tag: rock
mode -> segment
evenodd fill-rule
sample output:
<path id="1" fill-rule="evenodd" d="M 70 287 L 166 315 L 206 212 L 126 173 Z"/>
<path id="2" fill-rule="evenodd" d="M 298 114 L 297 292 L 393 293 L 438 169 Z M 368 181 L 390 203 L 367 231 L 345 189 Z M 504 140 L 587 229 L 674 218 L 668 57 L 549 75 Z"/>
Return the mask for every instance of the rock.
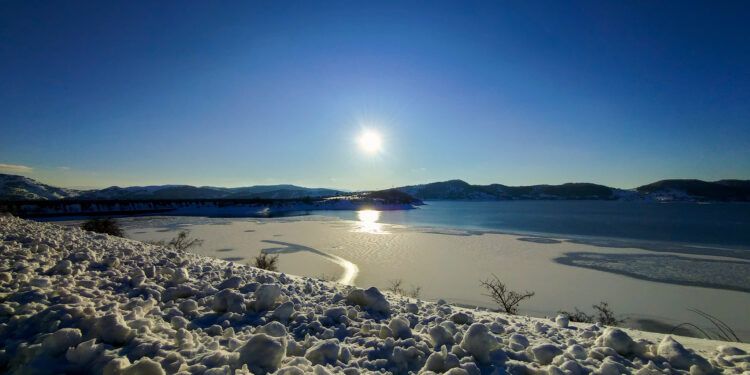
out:
<path id="1" fill-rule="evenodd" d="M 130 278 L 130 285 L 135 288 L 141 287 L 145 282 L 147 278 L 143 270 L 139 268 L 137 268 L 130 272 L 129 276 Z"/>
<path id="2" fill-rule="evenodd" d="M 101 340 L 106 343 L 116 345 L 123 345 L 129 342 L 134 335 L 134 331 L 130 328 L 128 326 L 122 316 L 116 313 L 111 313 L 97 319 L 94 328 Z"/>
<path id="3" fill-rule="evenodd" d="M 253 373 L 260 374 L 264 374 L 276 371 L 280 366 L 283 359 L 286 353 L 286 345 L 285 340 L 274 338 L 263 333 L 252 336 L 239 350 L 239 361 L 240 365 L 246 364 Z"/>
<path id="4" fill-rule="evenodd" d="M 458 357 L 453 354 L 448 352 L 446 347 L 444 345 L 440 352 L 433 352 L 427 359 L 423 368 L 422 367 L 422 371 L 433 371 L 438 373 L 442 373 L 451 369 L 459 367 L 460 363 Z"/>
<path id="5" fill-rule="evenodd" d="M 490 359 L 489 352 L 498 345 L 498 339 L 490 333 L 488 328 L 484 325 L 479 323 L 474 323 L 469 327 L 464 336 L 460 345 L 461 348 L 473 356 L 480 363 L 489 363 Z"/>
<path id="6" fill-rule="evenodd" d="M 434 347 L 439 348 L 445 345 L 451 347 L 454 343 L 454 337 L 452 332 L 448 328 L 441 324 L 432 327 L 428 330 L 432 342 Z"/>
<path id="7" fill-rule="evenodd" d="M 529 346 L 529 341 L 527 337 L 521 334 L 515 333 L 510 336 L 509 340 L 511 349 L 518 351 L 523 350 Z"/>
<path id="8" fill-rule="evenodd" d="M 585 349 L 580 345 L 575 344 L 570 346 L 566 349 L 566 352 L 570 354 L 573 358 L 580 360 L 587 358 L 587 353 Z"/>
<path id="9" fill-rule="evenodd" d="M 70 260 L 66 259 L 61 261 L 56 265 L 52 268 L 52 273 L 63 275 L 69 275 L 73 273 L 73 264 Z"/>
<path id="10" fill-rule="evenodd" d="M 341 306 L 337 306 L 328 309 L 323 312 L 323 315 L 329 319 L 334 323 L 338 323 L 342 321 L 342 317 L 346 317 L 347 312 L 345 308 Z"/>
<path id="11" fill-rule="evenodd" d="M 419 306 L 415 303 L 408 303 L 405 305 L 405 309 L 408 313 L 417 314 L 418 314 L 419 310 Z"/>
<path id="12" fill-rule="evenodd" d="M 338 358 L 340 350 L 340 345 L 338 339 L 330 339 L 328 340 L 320 341 L 308 349 L 305 354 L 304 357 L 313 364 L 326 365 L 334 365 Z"/>
<path id="13" fill-rule="evenodd" d="M 456 312 L 449 317 L 450 320 L 457 324 L 463 325 L 465 324 L 469 324 L 473 323 L 473 319 L 467 314 L 463 312 Z"/>
<path id="14" fill-rule="evenodd" d="M 76 328 L 63 328 L 47 336 L 42 343 L 42 350 L 55 356 L 65 353 L 69 348 L 77 345 L 81 342 L 82 334 L 80 330 Z"/>
<path id="15" fill-rule="evenodd" d="M 174 273 L 171 280 L 173 284 L 179 284 L 187 282 L 190 280 L 189 274 L 187 269 L 183 268 L 178 268 L 174 270 Z"/>
<path id="16" fill-rule="evenodd" d="M 711 373 L 712 367 L 708 361 L 702 357 L 687 350 L 670 336 L 666 336 L 657 347 L 657 354 L 663 357 L 675 368 L 683 370 L 689 370 L 693 373 Z M 695 369 L 691 368 L 695 365 Z"/>
<path id="17" fill-rule="evenodd" d="M 375 287 L 372 287 L 365 290 L 356 288 L 349 292 L 346 298 L 346 302 L 361 306 L 373 312 L 379 313 L 387 316 L 390 312 L 390 305 L 383 294 Z"/>
<path id="18" fill-rule="evenodd" d="M 733 346 L 725 345 L 721 345 L 717 347 L 717 351 L 718 351 L 724 355 L 731 356 L 745 355 L 747 352 L 743 350 Z"/>
<path id="19" fill-rule="evenodd" d="M 563 353 L 563 350 L 552 344 L 540 344 L 542 345 L 537 345 L 531 348 L 531 351 L 536 361 L 543 365 L 549 365 L 555 357 Z"/>
<path id="20" fill-rule="evenodd" d="M 186 299 L 179 304 L 179 308 L 181 312 L 185 314 L 189 314 L 198 310 L 198 305 L 196 301 L 191 299 Z"/>
<path id="21" fill-rule="evenodd" d="M 287 333 L 286 327 L 282 324 L 276 321 L 267 324 L 260 328 L 259 331 L 260 332 L 268 334 L 269 336 L 278 337 L 286 337 Z"/>
<path id="22" fill-rule="evenodd" d="M 69 348 L 66 353 L 65 357 L 70 362 L 82 366 L 90 363 L 99 356 L 104 349 L 103 344 L 96 344 L 95 338 L 78 344 L 75 348 Z"/>
<path id="23" fill-rule="evenodd" d="M 568 316 L 559 313 L 555 319 L 555 321 L 558 327 L 562 328 L 566 328 L 569 326 L 570 320 Z"/>
<path id="24" fill-rule="evenodd" d="M 149 358 L 142 358 L 134 363 L 133 365 L 129 366 L 122 370 L 121 375 L 165 375 L 165 372 L 159 363 L 154 361 Z"/>
<path id="25" fill-rule="evenodd" d="M 616 328 L 607 328 L 596 341 L 598 345 L 613 348 L 619 355 L 628 355 L 632 353 L 635 347 L 635 343 L 629 335 L 620 329 Z"/>
<path id="26" fill-rule="evenodd" d="M 217 288 L 220 290 L 227 289 L 238 289 L 240 286 L 244 281 L 241 277 L 237 276 L 233 276 L 225 280 L 221 283 L 219 285 Z"/>
<path id="27" fill-rule="evenodd" d="M 244 296 L 236 291 L 229 289 L 224 289 L 214 295 L 212 306 L 213 311 L 221 313 L 225 312 L 244 313 L 246 309 L 245 304 Z"/>
<path id="28" fill-rule="evenodd" d="M 254 307 L 256 311 L 265 311 L 270 309 L 275 306 L 277 300 L 282 294 L 281 288 L 275 284 L 261 284 L 255 292 L 255 298 Z"/>
<path id="29" fill-rule="evenodd" d="M 283 323 L 289 322 L 288 321 L 294 312 L 294 304 L 289 301 L 278 306 L 271 314 L 272 318 Z"/>
<path id="30" fill-rule="evenodd" d="M 394 338 L 399 339 L 403 339 L 412 337 L 412 333 L 409 325 L 409 321 L 402 317 L 395 317 L 390 320 L 388 327 L 391 331 Z"/>

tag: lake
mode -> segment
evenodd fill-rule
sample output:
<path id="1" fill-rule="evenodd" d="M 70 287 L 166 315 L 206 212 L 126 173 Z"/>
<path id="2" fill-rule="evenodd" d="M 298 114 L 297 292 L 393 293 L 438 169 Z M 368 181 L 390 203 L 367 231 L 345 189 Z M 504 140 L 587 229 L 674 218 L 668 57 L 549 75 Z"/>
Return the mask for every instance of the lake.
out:
<path id="1" fill-rule="evenodd" d="M 716 203 L 712 204 L 600 201 L 430 201 L 415 210 L 381 212 L 379 221 L 384 223 L 414 226 L 470 229 L 511 233 L 562 236 L 577 236 L 642 241 L 673 242 L 683 244 L 723 246 L 742 249 L 750 249 L 750 203 Z M 313 211 L 291 213 L 291 215 L 312 214 L 338 217 L 347 220 L 357 220 L 357 213 L 349 211 Z"/>

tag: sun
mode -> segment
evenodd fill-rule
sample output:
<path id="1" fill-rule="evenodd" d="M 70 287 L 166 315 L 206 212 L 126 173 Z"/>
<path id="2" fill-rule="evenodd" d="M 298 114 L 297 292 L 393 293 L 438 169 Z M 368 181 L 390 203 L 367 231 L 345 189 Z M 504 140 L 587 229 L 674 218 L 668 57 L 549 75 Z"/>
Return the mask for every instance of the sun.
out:
<path id="1" fill-rule="evenodd" d="M 376 132 L 371 130 L 367 130 L 362 133 L 358 139 L 358 143 L 360 147 L 363 151 L 367 153 L 372 154 L 376 153 L 380 151 L 382 147 L 382 137 Z"/>

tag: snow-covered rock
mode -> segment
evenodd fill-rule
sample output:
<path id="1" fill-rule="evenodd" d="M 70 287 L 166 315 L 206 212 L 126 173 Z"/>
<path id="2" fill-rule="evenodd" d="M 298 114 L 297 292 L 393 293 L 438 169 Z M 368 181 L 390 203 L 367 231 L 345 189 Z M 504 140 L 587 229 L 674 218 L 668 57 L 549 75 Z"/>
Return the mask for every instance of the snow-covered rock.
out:
<path id="1" fill-rule="evenodd" d="M 473 323 L 468 329 L 464 335 L 460 345 L 461 349 L 472 355 L 479 363 L 488 363 L 490 358 L 489 355 L 491 350 L 493 350 L 498 344 L 498 338 L 492 334 L 486 326 L 480 323 Z"/>
<path id="2" fill-rule="evenodd" d="M 66 352 L 68 348 L 73 347 L 80 343 L 82 338 L 82 335 L 80 330 L 76 328 L 63 328 L 46 337 L 42 343 L 42 349 L 47 352 L 53 355 L 58 355 Z"/>
<path id="3" fill-rule="evenodd" d="M 111 313 L 97 318 L 94 328 L 97 333 L 98 338 L 105 343 L 116 345 L 122 345 L 127 343 L 134 336 L 134 332 L 127 324 L 122 316 L 116 313 Z"/>
<path id="4" fill-rule="evenodd" d="M 254 373 L 263 374 L 276 371 L 281 366 L 281 362 L 285 355 L 286 351 L 286 343 L 281 339 L 275 338 L 262 333 L 252 336 L 239 350 L 239 361 L 241 365 L 247 365 L 250 370 Z"/>
<path id="5" fill-rule="evenodd" d="M 627 355 L 632 353 L 635 346 L 635 343 L 629 335 L 620 329 L 611 327 L 606 329 L 596 341 L 597 345 L 613 348 L 618 353 L 622 355 Z"/>
<path id="6" fill-rule="evenodd" d="M 545 365 L 550 364 L 555 357 L 563 353 L 562 349 L 554 345 L 549 343 L 542 344 L 531 347 L 531 351 L 534 357 L 540 364 Z"/>
<path id="7" fill-rule="evenodd" d="M 374 312 L 387 315 L 390 311 L 390 304 L 382 293 L 376 287 L 372 287 L 365 290 L 363 289 L 356 288 L 350 291 L 346 298 L 347 302 L 361 306 Z"/>
<path id="8" fill-rule="evenodd" d="M 256 290 L 255 295 L 254 307 L 256 311 L 265 311 L 270 309 L 275 306 L 276 302 L 282 294 L 281 288 L 275 284 L 263 284 Z"/>
<path id="9" fill-rule="evenodd" d="M 682 345 L 670 336 L 666 336 L 657 347 L 657 354 L 662 357 L 663 357 L 675 368 L 683 370 L 689 370 L 693 374 L 706 374 L 712 372 L 712 367 L 708 361 L 699 355 L 689 351 Z"/>
<path id="10" fill-rule="evenodd" d="M 313 364 L 325 365 L 330 364 L 335 364 L 339 356 L 340 348 L 340 342 L 336 339 L 330 339 L 328 340 L 320 341 L 307 350 L 304 357 Z"/>

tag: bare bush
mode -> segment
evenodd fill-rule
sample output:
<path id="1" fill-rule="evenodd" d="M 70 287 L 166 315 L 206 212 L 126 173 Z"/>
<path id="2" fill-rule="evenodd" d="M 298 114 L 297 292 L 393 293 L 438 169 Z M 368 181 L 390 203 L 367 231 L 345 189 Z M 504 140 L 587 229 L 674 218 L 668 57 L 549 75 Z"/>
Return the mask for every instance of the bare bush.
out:
<path id="1" fill-rule="evenodd" d="M 670 333 L 672 333 L 679 328 L 687 326 L 694 328 L 703 334 L 708 339 L 718 340 L 732 342 L 742 342 L 731 327 L 718 318 L 701 310 L 692 308 L 687 310 L 696 314 L 709 321 L 714 326 L 714 330 L 706 330 L 702 329 L 696 325 L 688 322 L 679 324 L 674 327 Z"/>
<path id="2" fill-rule="evenodd" d="M 102 233 L 120 237 L 124 237 L 124 233 L 117 221 L 109 217 L 104 218 L 92 218 L 84 222 L 81 226 L 82 229 L 98 233 Z"/>
<path id="3" fill-rule="evenodd" d="M 315 277 L 315 278 L 323 281 L 332 282 L 333 282 L 339 279 L 334 275 L 323 273 L 322 273 Z"/>
<path id="4" fill-rule="evenodd" d="M 625 321 L 617 318 L 616 315 L 607 302 L 601 301 L 600 303 L 592 306 L 595 310 L 595 314 L 588 314 L 580 310 L 576 307 L 574 312 L 560 311 L 557 313 L 567 316 L 572 322 L 593 323 L 597 322 L 609 326 L 617 326 Z"/>
<path id="5" fill-rule="evenodd" d="M 625 321 L 617 318 L 607 302 L 602 301 L 597 305 L 593 305 L 593 307 L 596 311 L 597 317 L 597 321 L 604 325 L 613 326 L 617 326 Z"/>
<path id="6" fill-rule="evenodd" d="M 254 267 L 270 271 L 278 271 L 278 261 L 279 255 L 270 255 L 265 253 L 261 253 L 256 257 L 254 259 Z"/>
<path id="7" fill-rule="evenodd" d="M 496 303 L 508 314 L 517 314 L 519 304 L 523 301 L 530 298 L 536 294 L 528 291 L 518 292 L 510 290 L 507 287 L 497 276 L 493 274 L 492 277 L 480 282 L 481 286 L 485 288 L 488 292 L 487 296 L 491 298 Z"/>
<path id="8" fill-rule="evenodd" d="M 179 232 L 177 236 L 171 239 L 167 245 L 178 250 L 187 250 L 193 247 L 197 247 L 202 246 L 203 240 L 189 237 L 189 231 L 185 230 Z"/>
<path id="9" fill-rule="evenodd" d="M 403 287 L 403 280 L 399 279 L 395 280 L 390 280 L 390 286 L 385 290 L 404 296 L 414 298 L 418 298 L 421 294 L 421 286 L 412 286 L 411 289 L 407 290 Z"/>
<path id="10" fill-rule="evenodd" d="M 574 312 L 563 311 L 565 310 L 558 311 L 558 314 L 564 315 L 564 316 L 568 317 L 571 322 L 594 323 L 594 316 L 586 313 L 582 311 L 576 307 Z"/>
<path id="11" fill-rule="evenodd" d="M 196 247 L 202 246 L 203 240 L 189 237 L 189 230 L 183 230 L 178 233 L 178 235 L 173 238 L 168 242 L 162 241 L 152 241 L 148 243 L 160 246 L 164 246 L 172 248 L 181 251 L 185 251 L 191 248 Z"/>

